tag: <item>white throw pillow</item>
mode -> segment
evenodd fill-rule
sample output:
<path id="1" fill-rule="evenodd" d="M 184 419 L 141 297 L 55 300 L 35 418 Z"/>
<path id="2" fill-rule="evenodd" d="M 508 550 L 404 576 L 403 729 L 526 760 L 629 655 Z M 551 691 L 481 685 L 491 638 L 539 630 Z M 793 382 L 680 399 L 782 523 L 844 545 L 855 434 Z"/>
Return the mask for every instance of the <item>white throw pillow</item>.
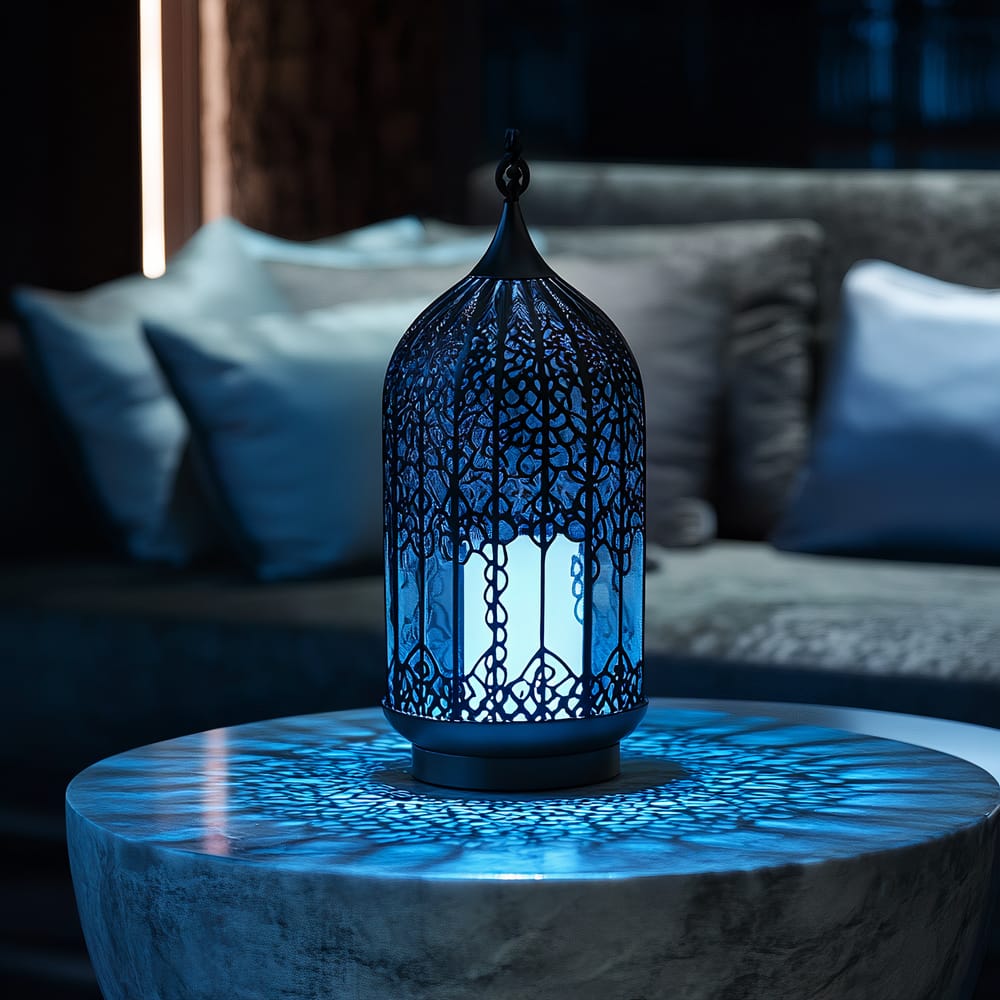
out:
<path id="1" fill-rule="evenodd" d="M 412 216 L 388 220 L 334 236 L 308 241 L 295 241 L 272 236 L 238 224 L 238 230 L 244 249 L 256 259 L 272 264 L 295 265 L 313 268 L 338 268 L 347 270 L 371 267 L 400 267 L 420 264 L 439 265 L 465 263 L 470 266 L 481 257 L 488 242 L 480 233 L 473 231 L 456 232 L 448 239 L 430 239 L 424 223 Z"/>
<path id="2" fill-rule="evenodd" d="M 883 261 L 862 261 L 852 267 L 843 281 L 841 319 L 836 347 L 815 424 L 811 452 L 791 502 L 772 539 L 777 547 L 794 551 L 888 558 L 1000 563 L 1000 291 L 951 284 Z"/>
<path id="3" fill-rule="evenodd" d="M 422 299 L 349 305 L 297 315 L 268 315 L 237 322 L 205 319 L 145 323 L 147 337 L 190 421 L 200 468 L 218 502 L 238 551 L 259 579 L 272 580 L 310 576 L 338 569 L 377 568 L 382 556 L 382 385 L 387 365 L 398 340 L 427 303 Z"/>

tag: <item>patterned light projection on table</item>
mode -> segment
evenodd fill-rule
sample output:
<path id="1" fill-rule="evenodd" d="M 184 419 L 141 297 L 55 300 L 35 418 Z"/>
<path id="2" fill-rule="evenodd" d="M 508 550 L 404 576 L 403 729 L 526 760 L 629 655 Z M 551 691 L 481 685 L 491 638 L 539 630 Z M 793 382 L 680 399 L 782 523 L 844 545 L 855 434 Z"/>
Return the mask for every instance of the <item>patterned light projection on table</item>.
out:
<path id="1" fill-rule="evenodd" d="M 890 740 L 762 716 L 731 715 L 725 711 L 654 707 L 624 750 L 621 774 L 614 781 L 575 790 L 543 793 L 486 793 L 433 788 L 410 777 L 408 746 L 374 709 L 272 720 L 139 748 L 94 766 L 74 782 L 68 798 L 76 809 L 131 841 L 162 844 L 179 850 L 263 862 L 285 869 L 378 874 L 396 878 L 608 878 L 777 868 L 906 847 L 961 830 L 998 807 L 1000 792 L 991 776 L 960 758 Z"/>

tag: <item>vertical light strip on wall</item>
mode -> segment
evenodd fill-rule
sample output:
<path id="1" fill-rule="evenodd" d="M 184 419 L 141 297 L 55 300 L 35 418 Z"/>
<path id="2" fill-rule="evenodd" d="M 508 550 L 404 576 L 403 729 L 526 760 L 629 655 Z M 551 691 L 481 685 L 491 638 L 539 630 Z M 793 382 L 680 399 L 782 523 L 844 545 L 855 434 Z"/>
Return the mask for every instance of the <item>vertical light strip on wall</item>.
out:
<path id="1" fill-rule="evenodd" d="M 228 38 L 226 28 L 225 0 L 200 0 L 199 7 L 200 18 L 201 132 L 202 175 L 201 180 L 202 219 L 206 222 L 218 217 L 230 214 L 230 178 L 231 168 L 228 142 L 229 106 L 228 61 Z"/>
<path id="2" fill-rule="evenodd" d="M 163 275 L 165 268 L 164 180 L 163 149 L 163 94 L 161 0 L 139 0 L 140 64 L 140 133 L 142 224 L 142 271 L 148 278 Z"/>

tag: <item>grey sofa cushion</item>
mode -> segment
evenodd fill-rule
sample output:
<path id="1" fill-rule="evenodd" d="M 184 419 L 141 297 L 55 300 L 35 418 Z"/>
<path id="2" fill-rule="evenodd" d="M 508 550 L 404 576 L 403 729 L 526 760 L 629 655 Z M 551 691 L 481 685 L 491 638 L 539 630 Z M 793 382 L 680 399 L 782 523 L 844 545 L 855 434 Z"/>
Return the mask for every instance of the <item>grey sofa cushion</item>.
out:
<path id="1" fill-rule="evenodd" d="M 680 546 L 701 544 L 714 538 L 716 519 L 708 504 L 718 413 L 718 362 L 724 350 L 728 316 L 724 290 L 709 264 L 694 241 L 689 254 L 674 260 L 662 255 L 590 257 L 552 253 L 548 258 L 558 273 L 605 310 L 623 333 L 637 359 L 645 388 L 647 447 L 647 515 L 646 538 L 663 545 Z"/>
<path id="2" fill-rule="evenodd" d="M 810 221 L 782 220 L 684 226 L 614 226 L 542 227 L 538 232 L 553 262 L 570 253 L 606 263 L 609 282 L 627 281 L 628 261 L 657 256 L 669 263 L 664 273 L 675 276 L 664 297 L 671 303 L 661 316 L 659 340 L 649 334 L 658 328 L 652 317 L 635 330 L 612 312 L 633 346 L 643 374 L 647 400 L 651 496 L 660 491 L 661 456 L 688 453 L 688 494 L 711 499 L 722 537 L 762 539 L 777 523 L 796 473 L 805 456 L 811 379 L 810 354 L 818 302 L 816 280 L 826 244 L 821 228 Z M 428 221 L 428 241 L 447 245 L 468 229 Z M 709 420 L 714 431 L 710 457 L 694 429 Z M 602 305 L 623 298 L 580 283 L 580 287 Z M 726 327 L 715 346 L 692 339 L 712 330 L 718 338 L 720 319 Z M 695 386 L 700 386 L 701 413 L 688 406 Z M 652 522 L 651 538 L 662 541 L 668 536 Z M 682 527 L 677 523 L 670 533 L 676 538 Z M 673 440 L 662 438 L 669 427 Z"/>
<path id="3" fill-rule="evenodd" d="M 720 368 L 729 328 L 729 292 L 716 265 L 718 233 L 686 229 L 653 235 L 648 240 L 609 247 L 603 255 L 587 246 L 588 254 L 577 252 L 575 234 L 547 258 L 556 271 L 594 301 L 615 320 L 636 353 L 647 385 L 648 467 L 648 537 L 664 545 L 700 544 L 714 536 L 715 519 L 706 503 L 710 487 L 722 380 Z M 272 273 L 298 308 L 314 308 L 349 301 L 371 301 L 423 289 L 428 303 L 463 277 L 471 265 L 372 268 L 362 269 L 295 267 L 284 263 L 271 265 Z M 443 227 L 452 241 L 464 231 L 458 227 Z"/>
<path id="4" fill-rule="evenodd" d="M 43 789 L 57 809 L 63 781 L 95 759 L 139 744 L 216 726 L 281 715 L 377 704 L 385 684 L 384 587 L 380 576 L 260 586 L 232 576 L 169 573 L 137 565 L 18 566 L 0 571 L 0 657 L 10 681 L 8 695 L 0 704 L 0 759 L 23 776 L 29 767 L 60 778 Z M 819 702 L 920 713 L 1000 726 L 1000 571 L 986 568 L 898 564 L 779 553 L 760 543 L 722 542 L 686 551 L 652 547 L 646 587 L 646 683 L 648 696 L 730 697 Z"/>
<path id="5" fill-rule="evenodd" d="M 611 316 L 629 341 L 645 374 L 648 436 L 648 536 L 664 545 L 700 544 L 714 537 L 715 518 L 707 504 L 717 423 L 720 386 L 719 360 L 723 355 L 729 317 L 726 287 L 717 280 L 710 237 L 686 232 L 637 246 L 627 256 L 610 249 L 605 257 L 583 256 L 567 245 L 566 252 L 547 255 L 552 267 Z M 381 301 L 422 291 L 428 303 L 467 274 L 470 264 L 429 267 L 387 267 L 360 269 L 298 267 L 283 263 L 269 265 L 275 277 L 298 308 L 313 308 L 353 301 Z M 464 231 L 459 227 L 446 227 L 452 242 Z M 666 246 L 681 251 L 673 256 L 663 251 Z"/>
<path id="6" fill-rule="evenodd" d="M 260 586 L 232 576 L 175 574 L 134 565 L 17 566 L 0 572 L 0 655 L 13 685 L 0 713 L 6 759 L 53 760 L 53 755 L 73 753 L 75 767 L 129 745 L 201 728 L 294 712 L 317 711 L 374 703 L 381 697 L 385 668 L 383 580 L 378 576 Z M 931 714 L 1000 726 L 1000 571 L 992 568 L 905 564 L 781 553 L 761 543 L 721 542 L 697 550 L 651 548 L 646 584 L 645 640 L 649 696 L 752 697 L 834 703 Z M 57 718 L 61 736 L 53 741 L 50 720 Z"/>

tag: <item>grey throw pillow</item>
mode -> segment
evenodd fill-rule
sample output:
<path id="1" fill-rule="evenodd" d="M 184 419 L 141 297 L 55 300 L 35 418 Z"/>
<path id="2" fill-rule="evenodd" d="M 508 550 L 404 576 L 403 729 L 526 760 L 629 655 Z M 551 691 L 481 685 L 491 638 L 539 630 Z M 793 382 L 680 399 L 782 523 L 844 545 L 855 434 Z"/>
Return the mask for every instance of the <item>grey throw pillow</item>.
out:
<path id="1" fill-rule="evenodd" d="M 728 308 L 724 291 L 696 257 L 658 254 L 600 258 L 569 253 L 548 255 L 551 266 L 608 314 L 624 333 L 643 371 L 647 395 L 648 492 L 648 540 L 666 545 L 696 545 L 714 536 L 714 515 L 706 500 L 710 482 L 718 400 L 719 364 L 728 323 Z M 283 262 L 269 264 L 271 274 L 296 308 L 305 310 L 423 294 L 428 304 L 468 273 L 474 261 L 461 265 L 355 269 L 299 266 Z"/>
<path id="2" fill-rule="evenodd" d="M 717 510 L 724 534 L 761 538 L 773 527 L 805 451 L 809 373 L 808 350 L 816 294 L 813 272 L 822 244 L 821 230 L 812 222 L 789 221 L 678 226 L 547 229 L 539 235 L 551 267 L 608 313 L 629 341 L 643 374 L 647 409 L 649 542 L 672 546 L 700 544 L 715 536 Z M 282 261 L 266 262 L 273 279 L 297 310 L 319 309 L 345 303 L 425 296 L 427 304 L 468 273 L 475 259 L 460 263 L 399 267 L 317 267 Z M 436 223 L 429 226 L 429 243 L 469 246 L 469 229 Z"/>
<path id="3" fill-rule="evenodd" d="M 556 252 L 548 258 L 555 270 L 604 310 L 624 334 L 639 365 L 645 392 L 647 444 L 647 541 L 663 545 L 682 546 L 702 544 L 715 536 L 715 518 L 708 502 L 718 411 L 719 360 L 724 348 L 728 316 L 724 290 L 694 256 L 603 257 L 565 256 Z"/>
<path id="4" fill-rule="evenodd" d="M 637 347 L 637 359 L 643 372 L 651 437 L 674 418 L 676 435 L 690 434 L 689 441 L 650 445 L 651 462 L 656 448 L 682 463 L 698 496 L 710 499 L 718 519 L 718 533 L 725 537 L 764 539 L 778 521 L 807 450 L 812 351 L 818 298 L 816 277 L 824 247 L 822 228 L 808 220 L 734 222 L 688 226 L 553 228 L 544 230 L 551 252 L 570 251 L 615 261 L 620 268 L 631 258 L 653 254 L 668 260 L 672 275 L 686 275 L 685 286 L 715 297 L 700 310 L 703 334 L 709 342 L 697 347 L 683 330 L 669 331 L 667 326 L 680 320 L 676 311 L 663 316 L 659 343 Z M 676 424 L 677 408 L 690 420 L 689 400 L 692 393 L 713 403 L 710 432 L 714 437 L 706 469 L 704 448 L 693 441 L 704 432 L 704 425 Z M 690 307 L 681 310 L 688 319 L 694 318 Z M 689 352 L 686 358 L 677 357 L 677 350 Z M 665 370 L 677 377 L 664 379 Z"/>

